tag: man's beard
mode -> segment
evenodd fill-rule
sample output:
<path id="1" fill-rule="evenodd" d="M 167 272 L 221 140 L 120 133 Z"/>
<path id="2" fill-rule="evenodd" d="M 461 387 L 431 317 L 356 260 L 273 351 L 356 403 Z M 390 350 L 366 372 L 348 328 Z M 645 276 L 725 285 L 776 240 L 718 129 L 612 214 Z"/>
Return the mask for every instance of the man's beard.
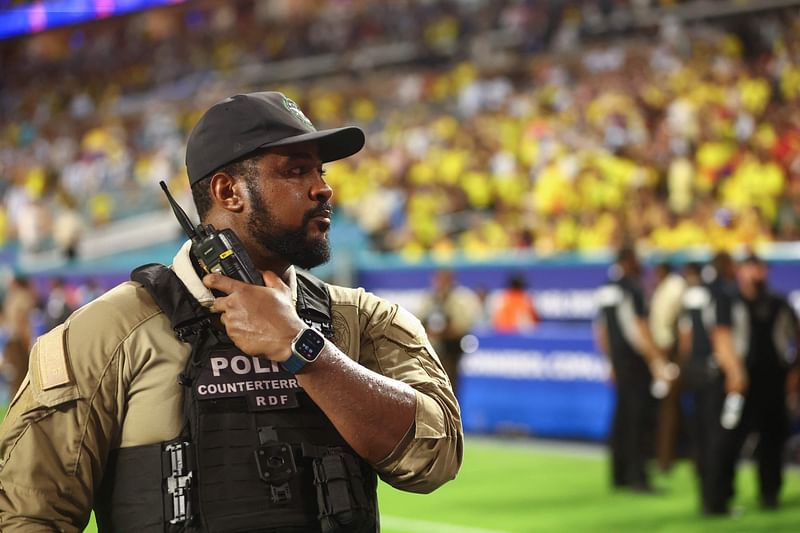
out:
<path id="1" fill-rule="evenodd" d="M 330 258 L 330 248 L 327 238 L 310 238 L 308 234 L 308 225 L 312 218 L 331 208 L 327 205 L 321 204 L 316 208 L 304 214 L 301 225 L 295 229 L 280 227 L 267 207 L 263 203 L 259 194 L 251 194 L 253 208 L 248 220 L 248 229 L 254 240 L 267 249 L 292 264 L 307 269 L 326 263 Z"/>

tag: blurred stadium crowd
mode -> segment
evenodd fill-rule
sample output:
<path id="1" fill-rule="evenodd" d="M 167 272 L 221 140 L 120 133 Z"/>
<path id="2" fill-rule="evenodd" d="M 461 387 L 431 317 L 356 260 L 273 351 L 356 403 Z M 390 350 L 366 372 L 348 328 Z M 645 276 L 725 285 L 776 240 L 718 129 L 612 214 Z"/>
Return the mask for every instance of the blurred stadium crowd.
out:
<path id="1" fill-rule="evenodd" d="M 79 256 L 81 239 L 89 232 L 146 213 L 168 210 L 158 182 L 165 179 L 184 207 L 191 205 L 183 158 L 186 136 L 204 108 L 233 93 L 271 88 L 291 95 L 319 128 L 356 124 L 368 131 L 365 150 L 327 168 L 340 223 L 347 220 L 365 234 L 375 251 L 396 253 L 411 261 L 427 256 L 437 258 L 498 259 L 516 250 L 545 255 L 618 249 L 631 242 L 639 252 L 676 252 L 697 247 L 730 251 L 776 241 L 800 241 L 800 8 L 750 12 L 759 0 L 733 2 L 743 12 L 723 18 L 687 15 L 680 7 L 731 3 L 651 0 L 563 1 L 509 0 L 239 0 L 227 2 L 201 0 L 0 42 L 0 246 L 34 254 L 56 249 L 69 258 Z M 438 271 L 418 311 L 454 383 L 466 333 L 481 329 L 504 333 L 529 333 L 541 320 L 523 278 L 512 277 L 493 295 L 459 286 L 451 271 Z M 31 341 L 104 290 L 90 279 L 76 286 L 56 278 L 44 289 L 0 269 L 0 373 L 12 391 L 23 376 Z M 677 453 L 675 429 L 659 431 L 659 461 L 667 469 Z M 793 374 L 792 430 L 800 412 L 799 385 Z M 659 284 L 669 277 L 684 284 L 674 300 L 682 298 L 687 280 L 664 269 Z M 31 2 L 0 0 L 0 10 Z M 680 416 L 675 389 L 670 417 Z"/>
<path id="2" fill-rule="evenodd" d="M 664 15 L 657 26 L 636 24 L 635 14 L 678 2 L 401 1 L 201 1 L 0 42 L 0 245 L 18 242 L 22 251 L 34 252 L 56 247 L 73 257 L 83 232 L 133 215 L 166 208 L 156 182 L 161 179 L 188 196 L 183 159 L 184 140 L 199 111 L 228 94 L 271 86 L 290 94 L 320 127 L 354 123 L 368 130 L 368 148 L 355 158 L 329 166 L 338 209 L 369 235 L 376 250 L 398 252 L 412 259 L 428 253 L 443 259 L 462 251 L 467 258 L 495 257 L 515 248 L 543 254 L 600 250 L 635 241 L 641 250 L 675 250 L 712 243 L 717 249 L 800 238 L 800 113 L 796 107 L 800 92 L 800 13 L 793 9 L 701 22 Z"/>

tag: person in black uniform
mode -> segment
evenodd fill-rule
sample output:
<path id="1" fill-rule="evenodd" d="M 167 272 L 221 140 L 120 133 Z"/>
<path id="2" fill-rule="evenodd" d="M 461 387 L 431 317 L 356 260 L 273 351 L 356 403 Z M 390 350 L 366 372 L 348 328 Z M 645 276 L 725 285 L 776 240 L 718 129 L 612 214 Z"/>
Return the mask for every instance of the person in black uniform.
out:
<path id="1" fill-rule="evenodd" d="M 640 282 L 641 267 L 634 249 L 624 247 L 619 253 L 608 283 L 599 289 L 597 296 L 599 314 L 595 324 L 597 342 L 601 350 L 609 357 L 613 370 L 617 398 L 610 440 L 613 487 L 626 487 L 635 491 L 646 492 L 651 490 L 646 468 L 646 461 L 651 450 L 655 415 L 656 402 L 650 391 L 653 378 L 660 381 L 665 380 L 666 368 L 666 356 L 654 345 L 648 323 L 644 295 Z"/>
<path id="2" fill-rule="evenodd" d="M 740 358 L 743 308 L 737 303 L 735 282 L 736 276 L 735 262 L 727 252 L 720 252 L 703 273 L 708 273 L 708 282 L 702 282 L 700 265 L 691 263 L 686 266 L 685 273 L 688 286 L 683 298 L 682 315 L 679 321 L 679 347 L 682 364 L 682 385 L 692 401 L 693 406 L 689 419 L 689 427 L 695 465 L 699 486 L 700 502 L 704 513 L 725 512 L 725 506 L 712 504 L 715 499 L 713 475 L 720 476 L 721 472 L 716 456 L 723 430 L 720 417 L 726 392 L 742 394 L 746 385 L 745 371 Z"/>
<path id="3" fill-rule="evenodd" d="M 783 448 L 788 436 L 788 415 L 786 405 L 786 384 L 789 371 L 798 366 L 796 350 L 800 331 L 797 316 L 784 297 L 770 290 L 767 284 L 767 266 L 757 255 L 751 254 L 740 265 L 738 278 L 741 297 L 747 312 L 747 333 L 744 359 L 749 380 L 739 421 L 728 429 L 722 428 L 716 455 L 718 466 L 712 479 L 712 512 L 726 512 L 728 504 L 734 492 L 733 485 L 737 460 L 746 437 L 753 431 L 759 432 L 759 439 L 756 451 L 762 507 L 770 509 L 777 507 L 782 484 Z"/>

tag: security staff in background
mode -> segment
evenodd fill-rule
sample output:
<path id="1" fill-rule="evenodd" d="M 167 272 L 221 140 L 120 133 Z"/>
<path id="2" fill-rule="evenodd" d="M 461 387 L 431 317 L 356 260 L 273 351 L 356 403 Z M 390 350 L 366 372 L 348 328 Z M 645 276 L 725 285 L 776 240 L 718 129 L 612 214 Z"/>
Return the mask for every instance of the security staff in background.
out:
<path id="1" fill-rule="evenodd" d="M 432 345 L 435 349 L 450 380 L 455 394 L 458 395 L 458 368 L 463 355 L 462 342 L 463 337 L 468 334 L 479 320 L 483 312 L 483 304 L 476 293 L 469 288 L 457 283 L 454 272 L 447 270 L 438 270 L 433 275 L 431 290 L 423 300 L 419 315 L 425 325 Z"/>
<path id="2" fill-rule="evenodd" d="M 463 436 L 458 406 L 446 375 L 419 321 L 401 308 L 363 291 L 326 284 L 301 270 L 328 260 L 332 191 L 324 178 L 323 164 L 357 153 L 364 144 L 364 132 L 354 127 L 317 131 L 293 101 L 277 92 L 234 95 L 209 108 L 187 139 L 186 165 L 201 222 L 234 231 L 262 277 L 264 286 L 246 283 L 214 273 L 206 275 L 187 242 L 176 254 L 171 268 L 153 264 L 134 271 L 134 280 L 117 286 L 38 339 L 25 385 L 11 404 L 0 433 L 0 528 L 4 533 L 35 530 L 82 531 L 94 506 L 100 531 L 250 531 L 291 532 L 377 531 L 376 474 L 398 489 L 428 493 L 456 475 L 462 459 Z"/>
<path id="3" fill-rule="evenodd" d="M 674 271 L 669 263 L 663 262 L 655 265 L 654 272 L 656 282 L 650 302 L 649 325 L 655 345 L 664 353 L 668 360 L 674 362 L 677 358 L 677 324 L 681 309 L 681 302 L 686 286 L 685 278 Z M 672 386 L 662 400 L 658 408 L 656 438 L 656 458 L 661 471 L 668 471 L 673 464 L 675 453 L 675 446 L 679 429 L 682 424 L 680 405 L 680 391 L 678 386 Z"/>
<path id="4" fill-rule="evenodd" d="M 717 455 L 724 430 L 720 421 L 726 391 L 735 394 L 743 393 L 746 386 L 746 375 L 741 360 L 746 326 L 744 310 L 737 297 L 735 264 L 728 252 L 719 252 L 703 270 L 698 264 L 690 263 L 684 268 L 688 288 L 684 293 L 681 317 L 679 321 L 679 352 L 682 370 L 682 386 L 693 402 L 688 426 L 692 443 L 692 453 L 699 485 L 700 504 L 704 514 L 726 513 L 727 505 L 720 504 L 714 478 L 721 475 L 721 464 Z"/>
<path id="5" fill-rule="evenodd" d="M 28 357 L 32 339 L 32 315 L 38 304 L 38 299 L 35 291 L 29 280 L 22 276 L 14 276 L 11 281 L 2 304 L 2 309 L 0 313 L 1 326 L 5 329 L 8 337 L 4 350 L 3 360 L 0 364 L 0 370 L 9 381 L 9 396 L 13 396 L 22 385 L 28 366 Z"/>
<path id="6" fill-rule="evenodd" d="M 746 309 L 746 334 L 743 352 L 748 383 L 738 420 L 734 418 L 727 428 L 722 429 L 715 454 L 718 468 L 712 470 L 713 493 L 711 503 L 713 512 L 727 512 L 728 504 L 734 493 L 735 467 L 744 442 L 749 433 L 756 431 L 759 436 L 756 452 L 761 503 L 764 508 L 771 509 L 778 507 L 782 482 L 783 448 L 789 433 L 786 400 L 787 377 L 790 371 L 797 368 L 797 348 L 800 337 L 797 316 L 784 297 L 770 290 L 767 283 L 767 265 L 757 255 L 751 254 L 740 263 L 738 271 L 738 285 L 742 303 Z"/>
<path id="7" fill-rule="evenodd" d="M 654 379 L 663 384 L 669 381 L 668 368 L 665 355 L 654 345 L 649 327 L 643 291 L 640 284 L 641 266 L 633 248 L 624 248 L 619 251 L 616 262 L 611 269 L 610 281 L 598 290 L 597 297 L 599 314 L 594 324 L 598 346 L 609 358 L 613 369 L 616 392 L 616 404 L 610 440 L 612 472 L 612 483 L 614 487 L 626 487 L 638 492 L 648 492 L 652 490 L 646 469 L 646 463 L 652 447 L 656 401 L 650 390 Z"/>

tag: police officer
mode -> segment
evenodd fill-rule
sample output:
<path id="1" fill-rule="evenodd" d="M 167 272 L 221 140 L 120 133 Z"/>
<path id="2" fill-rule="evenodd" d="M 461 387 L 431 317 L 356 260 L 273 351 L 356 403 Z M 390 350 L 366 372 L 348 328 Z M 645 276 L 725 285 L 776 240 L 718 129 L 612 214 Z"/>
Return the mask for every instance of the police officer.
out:
<path id="1" fill-rule="evenodd" d="M 470 332 L 473 327 L 479 320 L 483 311 L 483 305 L 476 293 L 467 287 L 457 283 L 453 272 L 448 270 L 440 270 L 434 273 L 430 294 L 423 299 L 420 311 L 420 316 L 425 324 L 427 332 L 449 378 L 455 393 L 458 394 L 458 370 L 463 351 L 461 346 L 463 337 Z"/>
<path id="2" fill-rule="evenodd" d="M 721 431 L 716 455 L 719 465 L 713 480 L 712 512 L 725 512 L 733 492 L 736 464 L 744 441 L 750 432 L 757 431 L 759 436 L 756 452 L 758 465 L 761 505 L 766 508 L 777 508 L 782 481 L 783 447 L 788 437 L 788 416 L 786 404 L 786 381 L 790 369 L 797 366 L 796 347 L 800 330 L 795 313 L 784 297 L 770 290 L 767 283 L 767 266 L 757 255 L 751 254 L 739 264 L 738 285 L 742 301 L 746 309 L 746 342 L 743 352 L 748 382 L 740 413 Z"/>
<path id="3" fill-rule="evenodd" d="M 646 461 L 651 451 L 656 402 L 650 390 L 653 376 L 663 383 L 667 380 L 666 356 L 654 345 L 649 327 L 643 291 L 640 284 L 641 267 L 634 249 L 624 247 L 619 252 L 608 283 L 599 289 L 597 295 L 599 313 L 595 326 L 598 345 L 611 361 L 616 389 L 616 404 L 610 440 L 613 487 L 626 487 L 635 491 L 646 492 L 652 490 L 646 470 Z"/>
<path id="4" fill-rule="evenodd" d="M 156 264 L 137 269 L 133 277 L 86 306 L 36 341 L 25 385 L 13 401 L 0 431 L 0 529 L 5 532 L 39 530 L 82 531 L 94 506 L 100 531 L 377 531 L 376 474 L 396 488 L 427 493 L 455 476 L 462 458 L 463 437 L 458 406 L 448 380 L 418 320 L 399 307 L 361 290 L 328 285 L 295 267 L 313 267 L 328 259 L 332 191 L 324 178 L 323 164 L 358 152 L 364 144 L 364 132 L 354 127 L 317 131 L 294 102 L 276 91 L 236 95 L 214 105 L 203 115 L 188 139 L 185 163 L 201 222 L 234 231 L 244 247 L 223 252 L 249 255 L 264 284 L 248 284 L 216 273 L 207 275 L 188 241 L 178 252 L 170 269 Z"/>
<path id="5" fill-rule="evenodd" d="M 649 323 L 654 342 L 659 349 L 663 351 L 670 361 L 677 360 L 677 325 L 681 310 L 681 301 L 687 285 L 684 277 L 673 271 L 672 267 L 667 261 L 655 265 L 654 272 L 656 281 L 650 302 Z M 661 400 L 657 415 L 656 446 L 656 458 L 661 471 L 668 471 L 674 462 L 676 438 L 682 421 L 680 406 L 680 388 L 674 385 Z M 678 368 L 676 364 L 673 368 Z"/>
<path id="6" fill-rule="evenodd" d="M 709 266 L 701 271 L 700 265 L 691 263 L 686 266 L 685 273 L 688 287 L 683 297 L 682 314 L 679 323 L 679 348 L 683 362 L 682 385 L 692 400 L 693 407 L 689 425 L 693 448 L 693 456 L 698 479 L 701 507 L 704 513 L 725 513 L 728 507 L 719 502 L 716 477 L 722 476 L 723 468 L 719 459 L 720 440 L 724 430 L 719 422 L 726 393 L 741 394 L 746 387 L 746 374 L 739 355 L 743 351 L 744 310 L 737 298 L 735 282 L 736 270 L 734 261 L 726 251 L 716 254 Z"/>

